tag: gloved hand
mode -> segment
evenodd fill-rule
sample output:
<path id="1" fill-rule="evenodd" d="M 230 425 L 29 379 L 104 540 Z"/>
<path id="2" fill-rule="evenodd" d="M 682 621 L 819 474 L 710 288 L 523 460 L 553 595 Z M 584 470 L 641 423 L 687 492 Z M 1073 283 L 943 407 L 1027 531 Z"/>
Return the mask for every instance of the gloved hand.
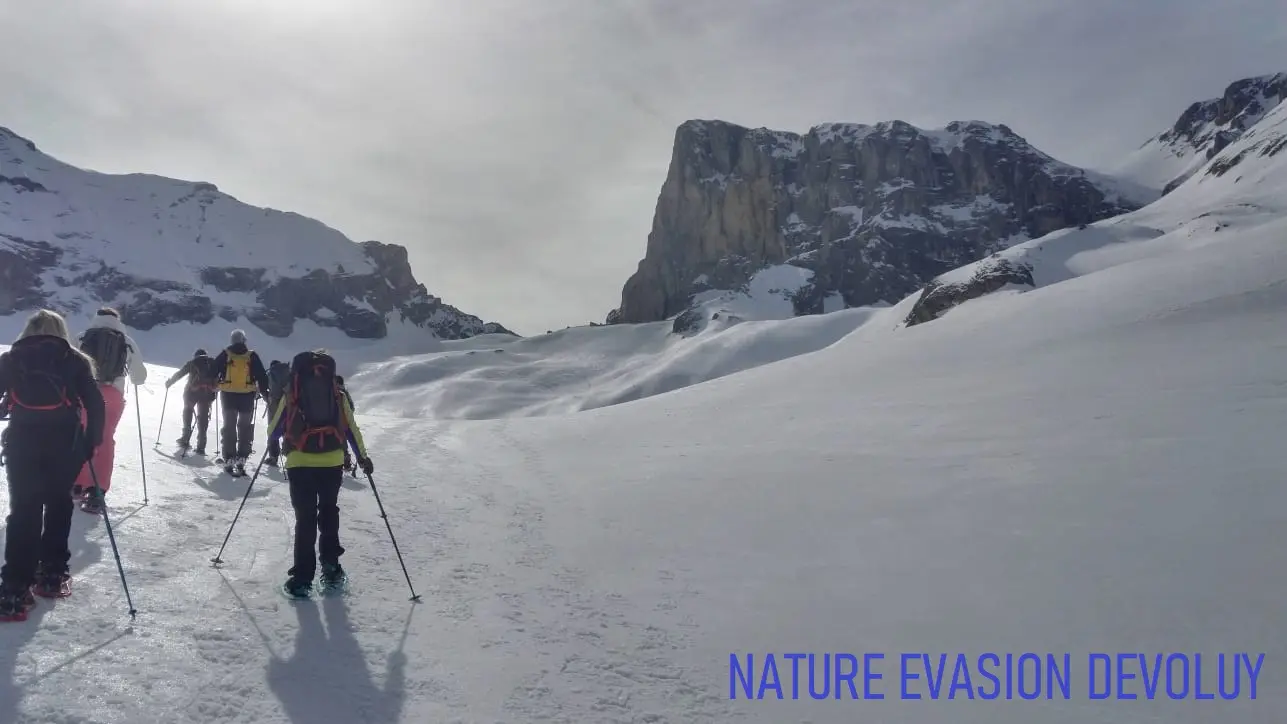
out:
<path id="1" fill-rule="evenodd" d="M 358 460 L 358 464 L 364 473 L 369 476 L 373 474 L 374 467 L 373 462 L 369 457 L 363 457 Z"/>
<path id="2" fill-rule="evenodd" d="M 165 382 L 165 386 L 167 390 L 168 389 L 172 386 L 173 382 L 173 380 L 166 379 L 168 380 Z"/>

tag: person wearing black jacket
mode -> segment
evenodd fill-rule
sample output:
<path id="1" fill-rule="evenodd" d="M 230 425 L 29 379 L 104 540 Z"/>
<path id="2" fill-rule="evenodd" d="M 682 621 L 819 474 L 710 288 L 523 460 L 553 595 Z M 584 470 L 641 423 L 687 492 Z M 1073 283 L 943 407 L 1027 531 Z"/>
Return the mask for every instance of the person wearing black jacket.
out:
<path id="1" fill-rule="evenodd" d="M 95 380 L 93 361 L 70 344 L 66 321 L 55 312 L 42 309 L 31 316 L 18 340 L 0 358 L 0 390 L 4 390 L 9 421 L 3 440 L 9 500 L 3 567 L 0 571 L 0 620 L 23 620 L 34 601 L 32 589 L 43 596 L 57 596 L 69 577 L 70 551 L 68 541 L 73 513 L 72 488 L 79 472 L 103 440 L 106 406 Z"/>
<path id="2" fill-rule="evenodd" d="M 221 431 L 222 453 L 226 472 L 233 474 L 244 472 L 244 463 L 252 452 L 254 433 L 254 408 L 257 395 L 266 399 L 269 395 L 269 379 L 260 355 L 248 348 L 244 331 L 237 329 L 232 332 L 229 345 L 215 359 L 214 365 L 219 374 L 218 386 L 224 426 Z"/>
<path id="3" fill-rule="evenodd" d="M 172 376 L 166 382 L 167 389 L 186 376 L 187 380 L 183 394 L 184 407 L 182 415 L 183 433 L 177 441 L 179 447 L 185 450 L 189 448 L 193 429 L 194 411 L 197 425 L 196 455 L 205 455 L 207 436 L 211 407 L 217 396 L 217 370 L 214 359 L 210 358 L 204 349 L 197 349 L 192 358 Z"/>
<path id="4" fill-rule="evenodd" d="M 280 404 L 281 399 L 285 396 L 290 379 L 290 363 L 274 359 L 269 365 L 268 374 L 270 381 L 265 416 L 270 417 Z M 281 451 L 280 439 L 270 437 L 268 444 L 268 456 L 264 463 L 271 467 L 278 467 Z"/>

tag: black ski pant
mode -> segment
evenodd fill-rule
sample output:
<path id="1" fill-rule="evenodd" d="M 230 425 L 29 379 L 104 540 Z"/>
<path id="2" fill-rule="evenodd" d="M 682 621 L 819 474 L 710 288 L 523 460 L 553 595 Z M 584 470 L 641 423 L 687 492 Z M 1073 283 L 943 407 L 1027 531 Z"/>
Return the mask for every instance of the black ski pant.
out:
<path id="1" fill-rule="evenodd" d="M 38 564 L 48 573 L 66 573 L 71 555 L 68 542 L 71 527 L 74 505 L 71 495 L 72 487 L 87 457 L 79 424 L 74 423 L 52 426 L 16 426 L 11 423 L 5 434 L 5 462 L 9 499 L 3 568 L 0 568 L 0 581 L 15 586 L 28 586 L 35 583 Z"/>
<path id="2" fill-rule="evenodd" d="M 182 415 L 183 432 L 182 439 L 185 443 L 190 442 L 193 429 L 193 418 L 195 413 L 197 426 L 196 430 L 197 436 L 196 449 L 205 450 L 207 442 L 207 434 L 214 394 L 208 391 L 192 389 L 184 392 L 184 407 Z"/>
<path id="3" fill-rule="evenodd" d="M 221 447 L 222 456 L 227 460 L 234 458 L 246 458 L 250 456 L 253 448 L 254 426 L 254 411 L 256 396 L 254 392 L 237 393 L 224 391 L 220 393 L 222 414 Z"/>
<path id="4" fill-rule="evenodd" d="M 294 551 L 294 565 L 289 572 L 291 576 L 311 580 L 315 576 L 317 561 L 313 546 L 317 543 L 322 563 L 337 563 L 344 550 L 339 541 L 339 518 L 338 497 L 342 482 L 343 470 L 339 467 L 293 467 L 286 470 L 289 483 L 290 496 L 296 519 Z"/>

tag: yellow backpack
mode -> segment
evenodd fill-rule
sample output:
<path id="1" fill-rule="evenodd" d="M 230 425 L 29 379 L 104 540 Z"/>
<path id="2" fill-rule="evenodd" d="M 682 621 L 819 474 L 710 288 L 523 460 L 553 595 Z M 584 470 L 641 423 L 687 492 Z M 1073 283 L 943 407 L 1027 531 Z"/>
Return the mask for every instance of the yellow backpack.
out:
<path id="1" fill-rule="evenodd" d="M 227 366 L 223 378 L 219 384 L 219 389 L 226 392 L 239 393 L 253 392 L 256 388 L 251 375 L 251 358 L 249 353 L 243 354 L 227 353 Z"/>

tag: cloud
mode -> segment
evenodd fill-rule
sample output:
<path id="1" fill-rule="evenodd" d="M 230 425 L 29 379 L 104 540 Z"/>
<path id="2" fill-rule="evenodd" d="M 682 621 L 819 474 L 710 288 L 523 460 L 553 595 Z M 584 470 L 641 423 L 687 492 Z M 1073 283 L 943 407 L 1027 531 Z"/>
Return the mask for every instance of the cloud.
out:
<path id="1" fill-rule="evenodd" d="M 215 183 L 244 201 L 313 215 L 358 240 L 374 238 L 408 245 L 417 276 L 435 293 L 464 309 L 529 333 L 603 318 L 642 254 L 676 125 L 688 118 L 712 118 L 799 131 L 830 120 L 870 122 L 895 118 L 933 127 L 964 117 L 1005 122 L 1041 148 L 1069 162 L 1102 166 L 1170 124 L 1191 101 L 1216 95 L 1235 78 L 1287 69 L 1287 11 L 1279 0 L 1138 0 L 890 0 L 540 0 L 225 0 L 191 4 L 156 0 L 71 0 L 60 3 L 7 3 L 0 7 L 0 89 L 7 101 L 0 125 L 8 125 L 67 162 L 106 171 L 144 171 Z"/>

